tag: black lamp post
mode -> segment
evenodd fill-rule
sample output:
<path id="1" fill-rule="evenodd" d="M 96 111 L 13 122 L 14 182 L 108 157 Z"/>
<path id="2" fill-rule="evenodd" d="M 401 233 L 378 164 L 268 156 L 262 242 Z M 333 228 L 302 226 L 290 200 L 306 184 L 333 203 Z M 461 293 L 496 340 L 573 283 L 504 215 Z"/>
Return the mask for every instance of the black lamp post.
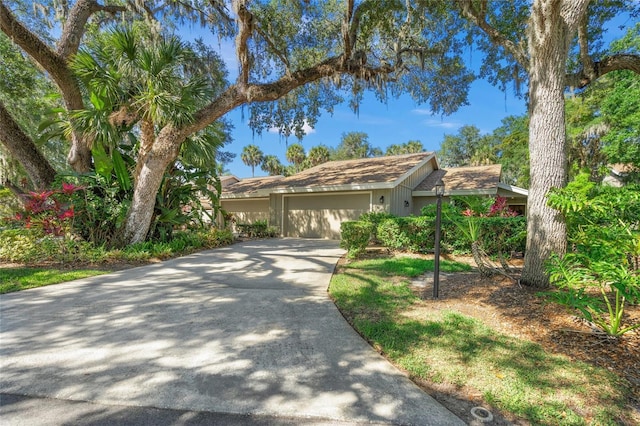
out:
<path id="1" fill-rule="evenodd" d="M 445 186 L 443 181 L 439 180 L 435 186 L 435 191 L 437 199 L 437 204 L 435 228 L 434 258 L 434 270 L 433 293 L 433 298 L 436 299 L 439 297 L 439 281 L 440 247 L 441 223 L 442 200 L 445 190 Z"/>

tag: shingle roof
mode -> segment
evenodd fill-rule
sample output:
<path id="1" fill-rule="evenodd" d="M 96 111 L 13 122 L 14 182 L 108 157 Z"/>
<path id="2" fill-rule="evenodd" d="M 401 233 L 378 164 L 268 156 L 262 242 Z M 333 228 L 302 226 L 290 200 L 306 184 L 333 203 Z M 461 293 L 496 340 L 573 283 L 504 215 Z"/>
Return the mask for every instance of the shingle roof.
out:
<path id="1" fill-rule="evenodd" d="M 223 193 L 229 193 L 238 194 L 243 193 L 247 194 L 254 193 L 262 189 L 274 188 L 284 177 L 280 175 L 275 176 L 248 178 L 242 179 L 223 188 Z"/>
<path id="2" fill-rule="evenodd" d="M 289 188 L 310 188 L 387 183 L 393 183 L 414 167 L 433 155 L 432 151 L 413 154 L 327 162 L 285 178 L 260 178 L 244 179 L 225 188 L 223 193 L 234 194 L 246 194 L 268 189 L 274 190 L 278 189 L 285 190 Z"/>
<path id="3" fill-rule="evenodd" d="M 488 190 L 497 188 L 501 173 L 501 164 L 494 164 L 494 165 L 470 167 L 464 167 L 436 170 L 424 179 L 415 189 L 415 191 L 434 191 L 436 182 L 442 179 L 445 185 L 446 192 L 464 190 Z"/>
<path id="4" fill-rule="evenodd" d="M 431 152 L 422 152 L 422 153 L 402 155 L 327 162 L 288 177 L 278 183 L 278 187 L 303 187 L 326 186 L 380 183 L 390 183 L 395 181 L 432 154 Z"/>

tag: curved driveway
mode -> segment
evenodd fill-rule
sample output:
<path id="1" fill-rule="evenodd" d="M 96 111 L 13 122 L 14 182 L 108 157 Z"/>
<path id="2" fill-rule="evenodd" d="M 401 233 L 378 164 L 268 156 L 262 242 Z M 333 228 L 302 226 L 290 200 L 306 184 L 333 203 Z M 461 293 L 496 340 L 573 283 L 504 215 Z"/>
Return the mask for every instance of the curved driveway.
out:
<path id="1" fill-rule="evenodd" d="M 346 323 L 325 293 L 335 264 L 342 252 L 334 241 L 275 239 L 245 242 L 168 261 L 92 278 L 0 296 L 0 393 L 35 396 L 119 406 L 151 407 L 222 413 L 293 417 L 326 421 L 373 422 L 428 425 L 463 424 L 369 347 Z M 19 407 L 4 407 L 4 413 L 13 412 Z"/>

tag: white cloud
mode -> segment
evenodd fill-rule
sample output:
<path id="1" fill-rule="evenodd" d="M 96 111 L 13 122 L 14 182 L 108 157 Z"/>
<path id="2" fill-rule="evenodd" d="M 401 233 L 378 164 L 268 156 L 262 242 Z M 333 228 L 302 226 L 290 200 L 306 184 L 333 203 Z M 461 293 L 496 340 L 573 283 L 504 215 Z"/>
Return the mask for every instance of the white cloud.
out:
<path id="1" fill-rule="evenodd" d="M 304 126 L 303 124 L 303 129 L 306 135 L 316 133 L 316 130 L 313 128 L 305 121 Z M 279 129 L 275 127 L 272 127 L 268 129 L 268 133 L 273 133 L 277 134 L 281 133 Z"/>
<path id="2" fill-rule="evenodd" d="M 434 115 L 433 111 L 432 111 L 428 109 L 424 109 L 416 108 L 418 109 L 414 109 L 411 111 L 413 114 L 420 115 Z"/>
<path id="3" fill-rule="evenodd" d="M 432 119 L 429 120 L 422 121 L 422 123 L 428 127 L 437 127 L 449 129 L 456 129 L 462 127 L 462 124 L 457 122 L 448 121 L 444 121 Z"/>

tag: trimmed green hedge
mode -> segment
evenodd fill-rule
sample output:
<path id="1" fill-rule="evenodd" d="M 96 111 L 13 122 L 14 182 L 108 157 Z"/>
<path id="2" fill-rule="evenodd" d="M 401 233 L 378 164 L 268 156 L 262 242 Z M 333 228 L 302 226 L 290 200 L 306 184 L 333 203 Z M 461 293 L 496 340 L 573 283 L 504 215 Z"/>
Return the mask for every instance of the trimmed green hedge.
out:
<path id="1" fill-rule="evenodd" d="M 363 252 L 364 252 L 372 237 L 373 227 L 372 223 L 364 221 L 349 221 L 341 223 L 341 232 L 342 238 L 339 246 L 346 249 L 349 257 L 356 257 Z"/>
<path id="2" fill-rule="evenodd" d="M 364 251 L 369 244 L 378 243 L 389 249 L 423 253 L 431 252 L 434 248 L 435 226 L 435 218 L 424 216 L 396 217 L 388 214 L 374 222 L 368 217 L 356 222 L 343 222 L 341 246 L 349 251 L 350 256 L 356 256 Z M 453 218 L 442 217 L 441 228 L 441 246 L 444 251 L 460 253 L 470 253 L 470 242 L 460 230 L 456 222 L 463 223 L 468 220 L 480 221 L 480 240 L 485 251 L 491 256 L 499 253 L 524 252 L 526 237 L 526 218 L 521 216 L 513 217 L 473 217 L 457 216 Z"/>

